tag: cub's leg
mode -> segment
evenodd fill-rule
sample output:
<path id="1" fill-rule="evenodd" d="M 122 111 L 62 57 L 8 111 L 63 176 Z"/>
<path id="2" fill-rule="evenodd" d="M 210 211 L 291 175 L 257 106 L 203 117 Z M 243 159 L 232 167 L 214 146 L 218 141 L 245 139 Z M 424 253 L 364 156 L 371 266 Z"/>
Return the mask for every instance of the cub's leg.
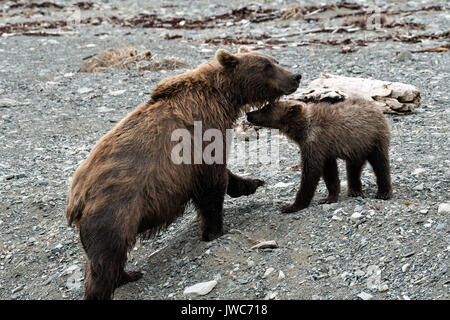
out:
<path id="1" fill-rule="evenodd" d="M 362 187 L 361 180 L 361 174 L 366 160 L 357 160 L 347 160 L 346 163 L 347 178 L 348 188 L 347 194 L 351 197 L 359 197 L 357 196 L 363 197 Z"/>
<path id="2" fill-rule="evenodd" d="M 295 201 L 293 204 L 284 206 L 280 209 L 282 213 L 288 213 L 295 212 L 308 207 L 313 197 L 319 181 L 322 174 L 322 166 L 317 166 L 316 161 L 312 161 L 308 159 L 302 159 L 302 168 L 300 188 L 297 193 Z"/>
<path id="3" fill-rule="evenodd" d="M 246 179 L 238 176 L 234 174 L 229 170 L 227 168 L 228 178 L 228 185 L 226 193 L 230 196 L 234 198 L 242 196 L 247 196 L 252 194 L 256 192 L 257 188 L 263 185 L 264 181 L 257 179 Z"/>
<path id="4" fill-rule="evenodd" d="M 368 155 L 368 160 L 372 167 L 375 173 L 378 189 L 376 196 L 376 198 L 386 200 L 392 198 L 392 191 L 390 171 L 389 154 L 388 148 L 377 147 Z"/>
<path id="5" fill-rule="evenodd" d="M 333 203 L 337 202 L 340 191 L 340 183 L 337 164 L 337 160 L 334 158 L 330 158 L 325 161 L 323 169 L 323 177 L 328 191 L 328 195 L 326 198 L 319 200 L 319 204 L 328 203 Z"/>
<path id="6" fill-rule="evenodd" d="M 226 168 L 223 166 L 218 166 L 210 165 L 198 180 L 194 191 L 193 202 L 197 209 L 201 232 L 202 241 L 210 241 L 223 235 L 223 203 L 227 188 L 228 180 L 228 174 Z"/>

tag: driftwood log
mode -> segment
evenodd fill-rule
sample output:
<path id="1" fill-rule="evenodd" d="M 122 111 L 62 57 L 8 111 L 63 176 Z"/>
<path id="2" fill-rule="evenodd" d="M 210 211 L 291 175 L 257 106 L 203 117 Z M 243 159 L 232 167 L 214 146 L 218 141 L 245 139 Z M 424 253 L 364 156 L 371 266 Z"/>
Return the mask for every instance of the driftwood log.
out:
<path id="1" fill-rule="evenodd" d="M 409 113 L 414 109 L 420 106 L 421 100 L 420 91 L 415 86 L 398 82 L 392 82 L 373 79 L 348 77 L 326 74 L 321 74 L 320 78 L 312 81 L 304 92 L 293 96 L 293 98 L 301 101 L 308 102 L 326 101 L 335 102 L 347 99 L 353 97 L 358 97 L 372 101 L 382 109 L 386 113 L 391 113 L 400 114 Z"/>

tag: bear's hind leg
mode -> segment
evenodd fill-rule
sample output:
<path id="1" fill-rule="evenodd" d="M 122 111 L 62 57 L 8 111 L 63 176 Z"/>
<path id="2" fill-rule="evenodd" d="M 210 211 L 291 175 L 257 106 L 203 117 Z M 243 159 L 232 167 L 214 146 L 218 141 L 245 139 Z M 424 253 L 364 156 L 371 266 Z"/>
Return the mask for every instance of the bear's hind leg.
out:
<path id="1" fill-rule="evenodd" d="M 228 180 L 227 193 L 229 196 L 234 198 L 242 196 L 247 196 L 252 194 L 256 192 L 257 188 L 263 185 L 264 181 L 257 179 L 246 179 L 238 176 L 234 174 L 229 170 L 227 169 L 228 176 Z"/>
<path id="2" fill-rule="evenodd" d="M 114 292 L 117 287 L 131 281 L 134 281 L 143 276 L 139 273 L 129 273 L 125 272 L 124 267 L 126 263 L 128 249 L 133 241 L 126 240 L 135 237 L 135 233 L 123 234 L 123 227 L 118 224 L 113 224 L 111 215 L 105 214 L 100 214 L 85 218 L 80 225 L 80 237 L 87 256 L 85 280 L 85 293 L 84 298 L 87 300 L 108 300 L 113 298 Z"/>
<path id="3" fill-rule="evenodd" d="M 334 158 L 330 158 L 325 161 L 323 171 L 323 176 L 328 192 L 328 196 L 318 201 L 320 205 L 326 203 L 328 204 L 337 202 L 339 196 L 340 190 L 340 183 L 337 164 L 337 160 Z"/>
<path id="4" fill-rule="evenodd" d="M 346 160 L 346 167 L 347 179 L 348 189 L 347 194 L 351 197 L 364 197 L 362 190 L 361 178 L 361 174 L 366 160 L 362 160 L 358 159 L 359 160 Z"/>
<path id="5" fill-rule="evenodd" d="M 375 148 L 369 155 L 368 160 L 372 167 L 375 173 L 378 189 L 376 196 L 377 199 L 381 199 L 386 200 L 392 198 L 392 190 L 390 172 L 390 167 L 388 151 L 381 148 Z"/>

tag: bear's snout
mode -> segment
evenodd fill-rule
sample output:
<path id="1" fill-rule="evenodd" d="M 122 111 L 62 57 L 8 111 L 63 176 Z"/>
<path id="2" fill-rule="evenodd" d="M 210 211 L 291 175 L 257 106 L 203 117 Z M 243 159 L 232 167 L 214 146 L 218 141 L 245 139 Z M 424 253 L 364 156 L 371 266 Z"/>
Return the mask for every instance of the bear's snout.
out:
<path id="1" fill-rule="evenodd" d="M 293 79 L 296 83 L 300 83 L 302 77 L 301 74 L 295 74 L 293 75 Z"/>
<path id="2" fill-rule="evenodd" d="M 247 114 L 246 112 L 247 119 L 250 123 L 251 122 L 254 120 L 254 116 L 253 112 L 248 112 Z"/>

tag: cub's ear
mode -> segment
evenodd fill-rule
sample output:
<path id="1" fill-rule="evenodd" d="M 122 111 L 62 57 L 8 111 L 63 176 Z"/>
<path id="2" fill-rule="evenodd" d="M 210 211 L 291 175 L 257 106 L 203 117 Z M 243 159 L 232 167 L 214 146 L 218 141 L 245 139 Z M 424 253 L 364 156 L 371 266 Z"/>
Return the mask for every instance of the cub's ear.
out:
<path id="1" fill-rule="evenodd" d="M 238 57 L 237 57 L 231 53 L 223 49 L 219 49 L 216 53 L 216 58 L 222 66 L 227 67 L 233 67 L 237 65 L 238 61 Z"/>
<path id="2" fill-rule="evenodd" d="M 300 101 L 294 100 L 288 100 L 285 102 L 287 105 L 287 115 L 290 116 L 294 116 L 300 113 L 303 107 L 303 105 Z"/>

